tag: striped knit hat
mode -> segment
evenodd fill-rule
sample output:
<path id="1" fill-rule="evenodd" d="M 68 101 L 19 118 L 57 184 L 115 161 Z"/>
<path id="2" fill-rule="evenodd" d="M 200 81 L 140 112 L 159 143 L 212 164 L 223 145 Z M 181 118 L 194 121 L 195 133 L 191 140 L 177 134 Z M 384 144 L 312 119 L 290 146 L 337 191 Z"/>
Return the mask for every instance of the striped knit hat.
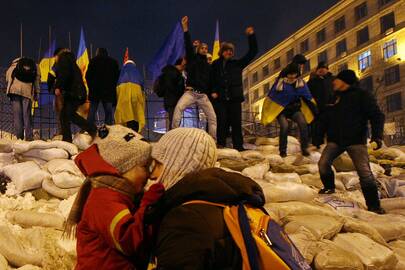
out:
<path id="1" fill-rule="evenodd" d="M 194 128 L 176 128 L 165 134 L 152 148 L 152 158 L 153 158 L 163 164 L 163 171 L 158 180 L 160 182 L 165 186 L 166 190 L 174 185 L 186 175 L 193 172 L 199 171 L 206 168 L 214 167 L 217 157 L 217 151 L 215 142 L 211 136 L 203 130 Z"/>

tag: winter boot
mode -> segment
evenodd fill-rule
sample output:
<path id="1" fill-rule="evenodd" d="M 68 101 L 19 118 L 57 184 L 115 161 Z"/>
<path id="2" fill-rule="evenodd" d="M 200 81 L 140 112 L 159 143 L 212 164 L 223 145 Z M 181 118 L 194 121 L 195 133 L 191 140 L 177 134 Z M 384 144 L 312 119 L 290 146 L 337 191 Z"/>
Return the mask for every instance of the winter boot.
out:
<path id="1" fill-rule="evenodd" d="M 380 205 L 380 201 L 378 195 L 378 191 L 377 186 L 375 180 L 373 176 L 369 176 L 371 177 L 367 179 L 361 179 L 360 183 L 363 194 L 364 197 L 369 211 L 374 212 L 378 214 L 383 214 L 385 213 L 384 209 L 382 209 Z"/>

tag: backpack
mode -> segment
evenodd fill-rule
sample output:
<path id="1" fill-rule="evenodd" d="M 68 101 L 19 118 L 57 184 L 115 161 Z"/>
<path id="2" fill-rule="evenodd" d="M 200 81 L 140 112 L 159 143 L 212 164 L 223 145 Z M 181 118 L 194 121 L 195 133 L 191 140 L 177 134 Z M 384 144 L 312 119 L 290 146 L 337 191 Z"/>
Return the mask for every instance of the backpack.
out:
<path id="1" fill-rule="evenodd" d="M 37 68 L 35 63 L 34 60 L 24 57 L 19 59 L 15 68 L 12 73 L 12 77 L 13 81 L 16 77 L 19 81 L 26 83 L 34 83 L 36 79 L 37 75 Z"/>
<path id="2" fill-rule="evenodd" d="M 161 74 L 155 81 L 153 85 L 153 92 L 159 97 L 164 97 L 165 93 L 164 89 L 161 87 L 162 85 L 161 81 L 163 76 L 165 75 Z"/>
<path id="3" fill-rule="evenodd" d="M 312 269 L 280 225 L 270 218 L 264 209 L 256 208 L 241 203 L 237 205 L 227 205 L 197 200 L 184 203 L 183 205 L 192 204 L 205 204 L 222 207 L 224 219 L 228 229 L 241 253 L 242 259 L 242 270 L 268 270 L 272 269 L 283 270 L 308 270 Z"/>

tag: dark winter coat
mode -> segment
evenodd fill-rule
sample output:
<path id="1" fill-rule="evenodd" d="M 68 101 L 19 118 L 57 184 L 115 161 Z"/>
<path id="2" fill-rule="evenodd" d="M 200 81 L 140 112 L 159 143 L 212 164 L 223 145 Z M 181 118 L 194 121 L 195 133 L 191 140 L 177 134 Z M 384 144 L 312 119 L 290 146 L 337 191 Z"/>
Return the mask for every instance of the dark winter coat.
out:
<path id="1" fill-rule="evenodd" d="M 320 113 L 324 112 L 326 107 L 326 104 L 328 104 L 332 103 L 333 97 L 333 89 L 332 84 L 333 78 L 331 73 L 328 73 L 328 74 L 322 77 L 317 75 L 316 74 L 312 75 L 307 84 L 309 88 L 311 93 L 317 104 Z"/>
<path id="2" fill-rule="evenodd" d="M 159 270 L 177 270 L 181 269 L 208 270 L 241 269 L 242 260 L 240 253 L 229 232 L 224 221 L 222 208 L 210 205 L 196 204 L 183 205 L 186 201 L 195 200 L 204 200 L 218 203 L 233 204 L 254 196 L 263 203 L 257 207 L 264 205 L 264 196 L 261 187 L 249 178 L 236 173 L 230 173 L 217 168 L 212 168 L 188 175 L 167 191 L 163 198 L 164 207 L 166 214 L 162 221 L 159 232 L 156 252 Z"/>
<path id="3" fill-rule="evenodd" d="M 346 91 L 336 93 L 336 105 L 328 106 L 325 113 L 321 117 L 322 128 L 327 134 L 328 142 L 333 142 L 342 147 L 359 144 L 367 144 L 367 133 L 368 121 L 370 121 L 372 130 L 372 138 L 377 139 L 383 139 L 383 130 L 385 117 L 378 106 L 375 98 L 368 92 L 362 89 L 356 87 L 352 87 Z"/>
<path id="4" fill-rule="evenodd" d="M 174 65 L 169 65 L 163 68 L 159 87 L 161 87 L 164 91 L 164 105 L 165 109 L 172 107 L 175 107 L 178 101 L 184 92 L 185 85 L 184 78 L 181 73 Z"/>
<path id="5" fill-rule="evenodd" d="M 186 53 L 186 58 L 187 62 L 186 66 L 187 76 L 187 81 L 186 83 L 188 87 L 191 87 L 208 95 L 211 93 L 210 86 L 210 76 L 211 66 L 208 62 L 206 56 L 195 53 L 191 40 L 190 32 L 184 32 L 184 38 Z"/>
<path id="6" fill-rule="evenodd" d="M 239 59 L 233 59 L 226 61 L 221 57 L 213 62 L 212 66 L 211 75 L 211 80 L 212 92 L 218 93 L 220 101 L 228 101 L 243 102 L 244 100 L 242 78 L 242 72 L 245 67 L 251 62 L 256 55 L 258 51 L 256 36 L 253 34 L 248 37 L 249 49 L 245 56 Z"/>
<path id="7" fill-rule="evenodd" d="M 94 101 L 102 101 L 107 102 L 116 103 L 116 88 L 120 72 L 118 64 L 116 60 L 108 56 L 95 56 L 90 62 L 86 74 L 86 78 L 89 89 L 89 100 Z"/>
<path id="8" fill-rule="evenodd" d="M 84 103 L 87 98 L 87 94 L 85 86 L 83 80 L 82 74 L 80 69 L 76 63 L 76 60 L 74 56 L 71 52 L 64 52 L 59 55 L 58 60 L 55 64 L 55 72 L 56 76 L 55 89 L 60 89 L 64 98 L 77 101 Z"/>

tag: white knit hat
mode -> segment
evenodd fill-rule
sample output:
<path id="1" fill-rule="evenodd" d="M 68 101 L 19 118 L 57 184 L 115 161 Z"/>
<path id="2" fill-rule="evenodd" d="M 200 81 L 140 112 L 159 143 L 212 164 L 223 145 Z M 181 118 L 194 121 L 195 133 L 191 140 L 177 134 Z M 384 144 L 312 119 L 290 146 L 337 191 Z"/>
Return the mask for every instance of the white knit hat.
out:
<path id="1" fill-rule="evenodd" d="M 121 125 L 113 125 L 111 126 L 106 126 L 103 132 L 99 130 L 99 136 L 97 136 L 94 142 L 98 146 L 99 152 L 103 159 L 118 170 L 121 174 L 126 172 L 134 167 L 139 165 L 142 166 L 147 164 L 151 156 L 151 144 L 141 140 L 143 137 L 139 134 L 128 128 Z"/>
<path id="2" fill-rule="evenodd" d="M 193 172 L 199 171 L 206 168 L 214 167 L 217 157 L 217 151 L 215 142 L 211 136 L 203 130 L 194 128 L 176 128 L 165 134 L 157 143 L 153 145 L 151 157 L 163 164 L 163 171 L 158 180 L 168 189 L 174 185 L 186 175 Z"/>

